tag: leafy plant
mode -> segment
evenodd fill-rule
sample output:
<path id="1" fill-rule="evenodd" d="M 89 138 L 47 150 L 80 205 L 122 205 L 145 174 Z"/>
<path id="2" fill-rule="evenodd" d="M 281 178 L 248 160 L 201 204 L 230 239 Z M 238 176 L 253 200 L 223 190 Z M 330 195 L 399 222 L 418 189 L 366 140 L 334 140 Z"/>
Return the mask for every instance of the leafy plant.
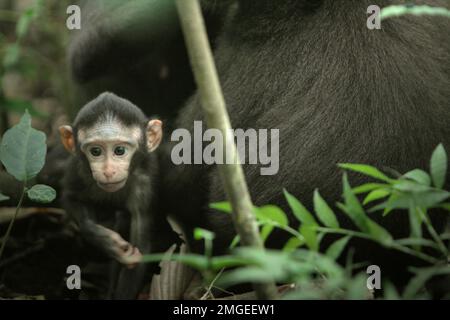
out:
<path id="1" fill-rule="evenodd" d="M 23 48 L 26 36 L 29 32 L 31 23 L 39 17 L 44 4 L 44 0 L 35 0 L 32 5 L 16 17 L 16 13 L 7 11 L 7 13 L 10 13 L 13 21 L 17 21 L 15 31 L 15 40 L 11 42 L 6 41 L 7 37 L 0 39 L 0 46 L 3 50 L 0 50 L 0 125 L 0 135 L 8 125 L 8 119 L 6 116 L 6 112 L 12 112 L 22 114 L 28 109 L 32 116 L 43 118 L 47 117 L 48 115 L 36 109 L 30 101 L 5 96 L 1 85 L 4 75 L 8 70 L 15 69 L 19 69 L 25 65 L 21 58 L 23 52 Z"/>
<path id="2" fill-rule="evenodd" d="M 61 67 L 66 63 L 66 50 L 68 31 L 59 27 L 65 23 L 66 15 L 61 15 L 72 2 L 65 0 L 34 0 L 26 2 L 26 6 L 7 5 L 0 13 L 0 22 L 6 26 L 0 36 L 0 84 L 3 82 L 7 85 L 0 86 L 0 135 L 8 128 L 10 119 L 9 114 L 23 114 L 27 109 L 32 117 L 46 119 L 51 115 L 41 109 L 39 98 L 44 97 L 46 101 L 55 100 L 62 106 L 67 106 L 70 98 L 70 92 L 67 88 L 68 83 L 66 73 Z M 45 96 L 42 92 L 41 88 L 45 88 Z M 11 77 L 18 80 L 10 81 Z"/>
<path id="3" fill-rule="evenodd" d="M 430 165 L 430 173 L 416 169 L 396 178 L 389 177 L 375 167 L 362 164 L 339 164 L 340 168 L 367 176 L 377 181 L 352 188 L 346 172 L 343 176 L 343 201 L 336 204 L 336 208 L 349 217 L 355 226 L 355 231 L 341 227 L 334 211 L 317 190 L 314 192 L 313 201 L 314 214 L 289 192 L 284 190 L 286 200 L 293 214 L 301 224 L 297 230 L 289 226 L 287 216 L 280 207 L 270 205 L 254 208 L 260 230 L 260 237 L 265 241 L 276 228 L 288 233 L 291 237 L 282 250 L 261 250 L 253 248 L 235 248 L 232 255 L 221 257 L 211 257 L 211 250 L 213 235 L 209 232 L 203 238 L 206 242 L 206 256 L 192 254 L 180 256 L 175 255 L 173 259 L 189 265 L 200 271 L 209 285 L 228 286 L 244 282 L 255 282 L 262 283 L 275 280 L 280 283 L 294 283 L 297 289 L 288 294 L 285 298 L 329 298 L 366 299 L 369 295 L 365 281 L 368 275 L 362 274 L 353 275 L 353 271 L 362 265 L 355 265 L 349 260 L 345 268 L 335 262 L 343 253 L 351 238 L 361 238 L 373 241 L 383 246 L 418 258 L 429 263 L 431 267 L 413 270 L 415 275 L 403 293 L 398 293 L 391 284 L 385 283 L 385 297 L 392 299 L 419 297 L 419 291 L 427 280 L 435 275 L 450 274 L 450 267 L 446 264 L 450 253 L 443 241 L 449 238 L 448 234 L 438 234 L 431 223 L 429 216 L 430 209 L 438 208 L 450 211 L 450 193 L 443 189 L 447 174 L 448 158 L 443 146 L 439 145 L 432 154 Z M 410 237 L 405 239 L 396 239 L 384 228 L 369 217 L 368 213 L 378 212 L 384 216 L 395 213 L 394 209 L 405 209 L 409 212 L 410 228 Z M 342 235 L 339 239 L 327 247 L 324 253 L 318 253 L 321 241 L 328 234 Z M 231 205 L 227 202 L 220 202 L 209 205 L 214 209 L 227 213 L 231 212 Z M 158 261 L 163 255 L 146 255 L 143 261 Z M 432 238 L 426 240 L 421 233 L 424 226 Z M 432 248 L 436 254 L 424 253 L 423 247 Z M 229 247 L 233 248 L 240 242 L 237 236 Z M 229 272 L 222 272 L 229 267 L 239 267 Z M 204 231 L 198 233 L 205 235 Z"/>
<path id="4" fill-rule="evenodd" d="M 27 111 L 22 117 L 19 123 L 7 131 L 2 138 L 0 145 L 0 160 L 8 173 L 15 177 L 19 181 L 23 183 L 23 189 L 14 216 L 9 225 L 6 233 L 2 241 L 0 252 L 0 260 L 13 226 L 15 220 L 19 212 L 26 195 L 31 201 L 42 203 L 50 203 L 56 198 L 56 191 L 52 188 L 48 186 L 39 184 L 29 187 L 28 183 L 40 172 L 44 165 L 47 147 L 46 146 L 46 137 L 44 133 L 34 129 L 31 126 L 31 117 Z M 10 198 L 0 193 L 0 202 Z"/>

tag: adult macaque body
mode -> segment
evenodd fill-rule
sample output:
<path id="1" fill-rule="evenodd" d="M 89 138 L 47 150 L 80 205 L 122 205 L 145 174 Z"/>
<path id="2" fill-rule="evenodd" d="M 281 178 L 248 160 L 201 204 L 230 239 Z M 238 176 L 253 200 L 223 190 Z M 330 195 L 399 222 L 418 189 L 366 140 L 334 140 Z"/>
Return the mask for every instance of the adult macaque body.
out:
<path id="1" fill-rule="evenodd" d="M 72 126 L 62 126 L 60 130 L 62 141 L 66 149 L 73 154 L 64 179 L 63 205 L 67 212 L 77 223 L 85 239 L 111 257 L 127 267 L 122 269 L 117 279 L 113 279 L 110 291 L 111 298 L 135 298 L 144 282 L 146 275 L 146 266 L 138 264 L 143 253 L 164 251 L 164 243 L 173 243 L 173 233 L 164 217 L 158 216 L 154 188 L 156 183 L 158 170 L 156 156 L 154 152 L 162 139 L 162 122 L 158 120 L 148 120 L 140 109 L 128 101 L 110 93 L 104 93 L 83 107 L 78 114 Z M 98 223 L 103 221 L 107 223 L 112 221 L 116 226 L 113 230 Z M 126 219 L 115 218 L 117 211 Z M 129 241 L 123 238 L 129 231 Z M 126 223 L 118 223 L 120 219 Z"/>
<path id="2" fill-rule="evenodd" d="M 369 0 L 261 0 L 255 1 L 239 0 L 237 9 L 232 13 L 218 38 L 214 56 L 233 128 L 256 128 L 279 129 L 279 171 L 273 176 L 262 176 L 258 166 L 244 164 L 244 170 L 253 202 L 257 205 L 275 204 L 290 212 L 282 192 L 284 187 L 301 200 L 306 207 L 313 209 L 312 201 L 315 188 L 319 188 L 322 195 L 331 204 L 341 201 L 342 174 L 336 163 L 365 163 L 403 173 L 416 168 L 428 169 L 431 152 L 441 142 L 449 150 L 450 146 L 450 107 L 450 47 L 448 39 L 450 20 L 445 18 L 409 16 L 383 21 L 382 30 L 368 30 L 366 9 L 374 3 Z M 226 251 L 235 234 L 230 216 L 218 213 L 208 208 L 208 204 L 226 199 L 220 176 L 214 166 L 174 165 L 169 161 L 162 161 L 163 180 L 162 203 L 169 205 L 168 211 L 176 213 L 190 243 L 195 244 L 191 230 L 196 226 L 215 232 L 214 250 L 220 253 Z M 367 261 L 381 267 L 384 279 L 389 278 L 401 286 L 409 280 L 408 267 L 416 264 L 397 252 L 390 251 L 363 240 L 352 239 L 350 246 L 355 248 L 354 261 Z M 198 93 L 192 97 L 180 112 L 175 127 L 195 132 L 195 122 L 203 119 Z M 398 238 L 409 237 L 409 224 L 407 215 L 399 212 L 385 217 L 376 214 L 372 217 Z M 275 233 L 266 242 L 267 246 L 281 247 L 286 241 Z M 349 175 L 350 181 L 354 187 L 369 181 L 360 175 Z M 336 210 L 342 227 L 355 228 L 345 215 Z M 433 214 L 436 228 L 442 231 L 446 224 L 444 217 Z M 417 2 L 448 7 L 449 1 L 427 1 Z M 384 0 L 377 3 L 381 8 L 399 1 Z M 167 158 L 174 148 L 168 147 Z M 177 198 L 177 203 L 167 200 Z M 328 243 L 321 241 L 325 249 Z"/>

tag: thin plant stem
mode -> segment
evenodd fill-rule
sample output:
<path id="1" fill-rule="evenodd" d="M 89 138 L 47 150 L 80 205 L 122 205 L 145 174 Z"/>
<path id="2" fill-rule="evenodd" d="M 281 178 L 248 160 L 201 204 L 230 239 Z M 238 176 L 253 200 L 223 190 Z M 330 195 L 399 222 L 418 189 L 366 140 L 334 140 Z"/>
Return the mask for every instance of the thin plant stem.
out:
<path id="1" fill-rule="evenodd" d="M 3 237 L 1 246 L 0 251 L 0 262 L 2 257 L 2 256 L 11 232 L 13 226 L 17 216 L 20 211 L 25 195 L 26 191 L 26 190 L 25 186 L 22 191 L 20 199 L 18 204 L 13 218 L 9 224 L 8 228 L 4 237 Z"/>
<path id="2" fill-rule="evenodd" d="M 429 218 L 422 209 L 423 208 L 417 208 L 430 234 L 435 241 L 439 247 L 439 249 L 444 255 L 448 255 L 448 250 L 442 240 L 437 233 L 435 229 L 432 225 L 429 219 Z"/>

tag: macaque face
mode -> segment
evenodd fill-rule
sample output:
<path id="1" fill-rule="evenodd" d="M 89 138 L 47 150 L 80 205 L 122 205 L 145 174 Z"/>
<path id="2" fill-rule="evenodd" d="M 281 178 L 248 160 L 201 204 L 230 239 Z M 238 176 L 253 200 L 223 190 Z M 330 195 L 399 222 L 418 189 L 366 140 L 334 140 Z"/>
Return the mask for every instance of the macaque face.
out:
<path id="1" fill-rule="evenodd" d="M 93 178 L 101 189 L 108 192 L 115 192 L 124 187 L 128 178 L 131 159 L 138 148 L 141 137 L 141 129 L 138 127 L 124 127 L 119 122 L 113 123 L 99 124 L 90 129 L 83 129 L 78 131 L 78 139 L 81 151 L 85 155 L 89 162 Z"/>
<path id="2" fill-rule="evenodd" d="M 93 179 L 101 189 L 107 192 L 115 192 L 123 188 L 126 184 L 130 171 L 130 164 L 134 155 L 140 146 L 138 145 L 144 134 L 146 141 L 145 147 L 149 153 L 153 151 L 158 147 L 161 140 L 162 134 L 162 123 L 158 120 L 153 120 L 149 121 L 146 130 L 142 130 L 140 126 L 124 126 L 118 119 L 114 119 L 107 122 L 100 122 L 89 128 L 82 128 L 78 130 L 77 140 L 79 144 L 81 152 L 85 155 L 89 163 Z M 71 126 L 62 126 L 60 131 L 63 142 L 67 149 L 74 153 L 75 151 Z"/>

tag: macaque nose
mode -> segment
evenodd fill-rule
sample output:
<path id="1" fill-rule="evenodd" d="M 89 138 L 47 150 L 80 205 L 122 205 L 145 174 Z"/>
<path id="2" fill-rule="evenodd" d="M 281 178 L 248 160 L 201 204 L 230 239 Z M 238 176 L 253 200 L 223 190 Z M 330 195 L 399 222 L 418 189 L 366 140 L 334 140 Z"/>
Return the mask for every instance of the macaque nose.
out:
<path id="1" fill-rule="evenodd" d="M 116 171 L 115 172 L 114 168 L 110 167 L 106 167 L 103 172 L 104 176 L 108 179 L 110 179 L 115 175 Z"/>

